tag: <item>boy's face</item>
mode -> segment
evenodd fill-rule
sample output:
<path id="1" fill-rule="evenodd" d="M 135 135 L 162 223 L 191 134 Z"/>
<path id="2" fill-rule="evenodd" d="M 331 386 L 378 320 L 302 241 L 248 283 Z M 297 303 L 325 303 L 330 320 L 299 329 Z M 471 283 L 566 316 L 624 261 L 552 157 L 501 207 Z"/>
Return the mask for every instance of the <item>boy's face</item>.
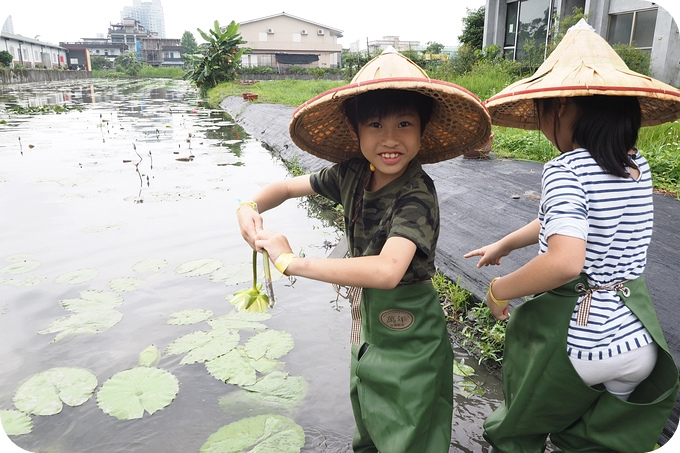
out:
<path id="1" fill-rule="evenodd" d="M 371 190 L 375 190 L 396 179 L 404 173 L 410 161 L 415 158 L 421 148 L 421 128 L 419 115 L 414 111 L 408 111 L 387 116 L 369 118 L 363 123 L 358 124 L 358 136 L 361 152 L 368 161 L 375 166 L 374 176 Z"/>

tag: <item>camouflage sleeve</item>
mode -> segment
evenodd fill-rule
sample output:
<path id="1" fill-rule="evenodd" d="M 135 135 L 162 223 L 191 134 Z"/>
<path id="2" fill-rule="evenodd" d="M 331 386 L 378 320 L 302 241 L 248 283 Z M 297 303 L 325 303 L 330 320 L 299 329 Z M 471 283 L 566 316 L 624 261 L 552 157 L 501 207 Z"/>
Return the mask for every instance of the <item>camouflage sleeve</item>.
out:
<path id="1" fill-rule="evenodd" d="M 326 167 L 310 175 L 310 182 L 314 191 L 318 194 L 323 196 L 337 203 L 341 203 L 340 176 L 340 164 L 334 164 L 334 165 Z"/>

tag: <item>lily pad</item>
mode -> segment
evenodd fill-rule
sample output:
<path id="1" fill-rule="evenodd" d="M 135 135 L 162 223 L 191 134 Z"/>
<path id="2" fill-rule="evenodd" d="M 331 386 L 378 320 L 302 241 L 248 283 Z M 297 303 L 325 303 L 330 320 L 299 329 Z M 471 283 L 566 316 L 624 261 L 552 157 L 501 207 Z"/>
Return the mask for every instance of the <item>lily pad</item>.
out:
<path id="1" fill-rule="evenodd" d="M 97 395 L 97 404 L 105 413 L 122 420 L 140 419 L 146 411 L 151 415 L 169 405 L 178 393 L 179 389 L 179 383 L 176 377 L 167 371 L 162 369 L 150 367 L 136 367 L 116 374 L 103 384 Z"/>
<path id="2" fill-rule="evenodd" d="M 265 330 L 267 326 L 257 321 L 262 321 L 270 319 L 271 315 L 265 312 L 258 312 L 240 311 L 234 310 L 228 314 L 208 321 L 208 324 L 214 329 L 233 329 L 237 330 L 241 329 L 248 330 Z"/>
<path id="3" fill-rule="evenodd" d="M 55 279 L 56 283 L 60 283 L 72 285 L 82 283 L 94 279 L 99 273 L 96 269 L 85 268 L 69 272 L 62 274 Z"/>
<path id="4" fill-rule="evenodd" d="M 15 394 L 13 401 L 16 408 L 27 414 L 44 415 L 51 415 L 59 413 L 62 409 L 64 404 L 71 406 L 78 406 L 88 400 L 93 393 L 98 383 L 96 376 L 87 369 L 71 367 L 57 367 L 35 374 L 20 385 Z"/>
<path id="5" fill-rule="evenodd" d="M 116 310 L 108 310 L 89 310 L 66 317 L 59 318 L 51 323 L 49 328 L 38 331 L 39 334 L 43 334 L 58 333 L 52 341 L 55 342 L 74 335 L 85 334 L 96 334 L 109 329 L 119 322 L 122 318 L 122 313 Z"/>
<path id="6" fill-rule="evenodd" d="M 109 282 L 109 286 L 112 290 L 120 292 L 133 291 L 137 290 L 140 285 L 142 284 L 147 280 L 143 279 L 134 277 L 123 277 L 114 279 Z"/>
<path id="7" fill-rule="evenodd" d="M 213 282 L 224 282 L 227 286 L 238 285 L 252 281 L 253 276 L 252 263 L 246 262 L 228 265 L 219 268 L 210 274 L 210 280 Z M 258 275 L 258 280 L 264 277 L 262 272 L 261 275 Z"/>
<path id="8" fill-rule="evenodd" d="M 234 349 L 217 358 L 205 362 L 206 369 L 213 377 L 226 383 L 242 386 L 254 385 L 257 381 L 257 374 L 255 369 L 248 358 L 241 353 L 239 349 Z"/>
<path id="9" fill-rule="evenodd" d="M 232 453 L 247 451 L 262 453 L 296 453 L 300 452 L 305 442 L 305 435 L 303 429 L 290 418 L 273 414 L 268 414 L 243 419 L 225 426 L 209 436 L 207 440 L 200 448 L 199 453 Z"/>
<path id="10" fill-rule="evenodd" d="M 294 346 L 294 341 L 292 336 L 287 332 L 279 330 L 268 330 L 259 333 L 250 338 L 246 343 L 244 348 L 247 355 L 255 360 L 264 357 L 272 359 L 277 359 L 288 353 Z"/>
<path id="11" fill-rule="evenodd" d="M 26 287 L 35 286 L 42 284 L 47 277 L 45 276 L 30 275 L 23 278 L 0 279 L 0 283 L 8 286 L 12 286 L 17 287 L 22 286 Z"/>
<path id="12" fill-rule="evenodd" d="M 180 265 L 175 269 L 175 273 L 181 275 L 183 274 L 190 277 L 210 274 L 219 268 L 223 265 L 222 261 L 218 259 L 199 259 L 197 260 L 193 260 Z"/>
<path id="13" fill-rule="evenodd" d="M 165 259 L 150 258 L 141 261 L 133 265 L 132 269 L 136 272 L 140 273 L 148 271 L 158 271 L 167 267 L 168 263 Z"/>
<path id="14" fill-rule="evenodd" d="M 464 359 L 461 359 L 459 362 L 454 360 L 453 369 L 453 374 L 464 377 L 474 376 L 475 372 L 474 368 L 464 363 Z"/>
<path id="15" fill-rule="evenodd" d="M 210 318 L 213 314 L 212 310 L 200 309 L 189 309 L 176 312 L 170 314 L 171 319 L 168 320 L 168 324 L 175 325 L 188 325 L 198 323 L 206 320 Z"/>
<path id="16" fill-rule="evenodd" d="M 60 301 L 63 308 L 67 310 L 75 313 L 93 310 L 113 309 L 121 305 L 124 300 L 123 296 L 115 292 L 109 291 L 87 290 L 80 293 L 81 299 L 65 299 Z"/>
<path id="17" fill-rule="evenodd" d="M 0 274 L 10 274 L 14 275 L 29 272 L 34 270 L 39 267 L 41 263 L 39 261 L 26 259 L 24 260 L 16 261 L 0 268 Z"/>
<path id="18" fill-rule="evenodd" d="M 264 376 L 251 386 L 243 386 L 244 389 L 258 394 L 268 401 L 272 402 L 285 404 L 301 402 L 305 397 L 308 386 L 307 382 L 301 376 L 293 377 L 286 372 L 282 371 L 274 371 Z"/>
<path id="19" fill-rule="evenodd" d="M 7 435 L 19 435 L 31 433 L 33 427 L 33 423 L 30 417 L 25 413 L 15 410 L 0 410 L 0 420 L 2 427 Z"/>
<path id="20" fill-rule="evenodd" d="M 192 332 L 177 339 L 170 343 L 166 349 L 166 354 L 178 354 L 187 353 L 180 363 L 183 364 L 200 363 L 214 359 L 231 351 L 238 345 L 240 338 L 238 332 L 224 329 L 219 330 L 203 331 Z"/>

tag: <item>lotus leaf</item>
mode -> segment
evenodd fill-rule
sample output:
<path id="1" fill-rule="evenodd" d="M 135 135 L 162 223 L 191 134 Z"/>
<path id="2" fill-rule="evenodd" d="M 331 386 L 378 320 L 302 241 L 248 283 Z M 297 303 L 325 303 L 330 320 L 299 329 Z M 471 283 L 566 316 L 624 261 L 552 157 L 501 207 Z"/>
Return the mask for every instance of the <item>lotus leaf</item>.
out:
<path id="1" fill-rule="evenodd" d="M 26 260 L 17 261 L 0 268 L 0 274 L 10 274 L 14 275 L 32 271 L 40 266 L 40 262 L 35 260 L 30 260 L 26 259 Z"/>
<path id="2" fill-rule="evenodd" d="M 204 321 L 210 318 L 213 314 L 212 310 L 200 309 L 189 309 L 176 312 L 170 314 L 171 319 L 168 322 L 168 324 L 177 325 L 188 325 L 193 324 Z"/>
<path id="3" fill-rule="evenodd" d="M 84 403 L 93 393 L 98 383 L 96 376 L 87 369 L 70 367 L 57 367 L 35 374 L 20 385 L 15 394 L 13 402 L 18 409 L 26 414 L 45 415 L 52 415 L 60 412 L 63 407 L 63 403 L 73 407 Z"/>
<path id="4" fill-rule="evenodd" d="M 206 369 L 212 376 L 219 380 L 232 384 L 242 386 L 253 385 L 257 382 L 256 370 L 248 359 L 241 353 L 239 349 L 234 349 L 217 358 L 205 362 Z"/>
<path id="5" fill-rule="evenodd" d="M 209 436 L 207 440 L 200 448 L 199 453 L 227 453 L 248 451 L 255 453 L 295 453 L 300 452 L 305 442 L 304 430 L 291 419 L 280 415 L 268 414 L 243 419 L 225 426 Z"/>
<path id="6" fill-rule="evenodd" d="M 240 311 L 234 310 L 228 314 L 208 321 L 208 324 L 214 329 L 220 329 L 224 328 L 228 329 L 265 330 L 267 326 L 259 322 L 270 319 L 271 315 L 265 312 L 260 312 Z"/>
<path id="7" fill-rule="evenodd" d="M 105 413 L 121 420 L 128 420 L 141 418 L 145 411 L 151 415 L 169 405 L 178 393 L 179 389 L 179 383 L 176 377 L 167 371 L 162 369 L 150 367 L 136 367 L 116 374 L 103 384 L 97 395 L 97 404 Z"/>
<path id="8" fill-rule="evenodd" d="M 17 287 L 22 286 L 28 287 L 33 286 L 41 285 L 46 278 L 45 276 L 37 276 L 33 275 L 31 276 L 27 276 L 22 279 L 13 278 L 7 279 L 0 279 L 0 283 L 4 284 L 4 285 Z"/>
<path id="9" fill-rule="evenodd" d="M 24 413 L 16 410 L 0 410 L 0 420 L 2 427 L 7 435 L 21 435 L 30 433 L 33 427 L 33 423 L 30 417 Z"/>
<path id="10" fill-rule="evenodd" d="M 117 278 L 110 281 L 109 286 L 112 290 L 120 292 L 131 291 L 137 290 L 139 286 L 145 282 L 146 280 L 140 278 L 130 277 L 120 277 L 122 278 Z"/>
<path id="11" fill-rule="evenodd" d="M 196 260 L 193 260 L 180 265 L 175 270 L 175 274 L 183 274 L 190 277 L 210 274 L 219 268 L 223 265 L 222 261 L 217 259 L 200 259 Z"/>
<path id="12" fill-rule="evenodd" d="M 266 375 L 251 386 L 244 386 L 243 389 L 260 394 L 264 399 L 271 402 L 282 403 L 299 402 L 304 399 L 307 389 L 307 383 L 301 376 L 295 377 L 291 377 L 287 372 L 279 371 L 274 371 Z"/>
<path id="13" fill-rule="evenodd" d="M 147 271 L 157 271 L 165 268 L 169 264 L 165 259 L 161 259 L 149 258 L 151 259 L 146 259 L 139 262 L 134 265 L 132 269 L 136 272 L 141 273 Z"/>
<path id="14" fill-rule="evenodd" d="M 213 282 L 223 282 L 228 286 L 237 285 L 248 282 L 252 279 L 251 263 L 238 263 L 240 264 L 227 265 L 219 268 L 210 274 L 210 280 Z"/>
<path id="15" fill-rule="evenodd" d="M 87 290 L 80 293 L 81 299 L 65 299 L 60 301 L 63 308 L 69 311 L 77 313 L 92 310 L 113 309 L 121 305 L 124 300 L 123 296 L 115 292 L 109 291 Z"/>
<path id="16" fill-rule="evenodd" d="M 219 330 L 203 331 L 197 331 L 183 336 L 170 343 L 166 349 L 166 354 L 178 354 L 187 353 L 180 363 L 184 364 L 199 363 L 214 359 L 232 350 L 238 345 L 240 338 L 238 332 L 224 329 Z"/>
<path id="17" fill-rule="evenodd" d="M 92 310 L 79 313 L 66 317 L 59 318 L 51 323 L 49 328 L 37 332 L 40 334 L 58 333 L 52 341 L 56 342 L 73 335 L 82 334 L 96 334 L 109 329 L 119 322 L 122 318 L 122 313 L 116 310 Z"/>
<path id="18" fill-rule="evenodd" d="M 268 330 L 259 333 L 250 338 L 245 345 L 245 351 L 248 356 L 254 359 L 265 357 L 272 359 L 277 359 L 288 353 L 294 346 L 294 341 L 291 335 L 285 331 L 277 330 Z"/>
<path id="19" fill-rule="evenodd" d="M 62 283 L 71 285 L 85 282 L 95 278 L 98 274 L 98 270 L 86 268 L 78 270 L 65 273 L 57 277 L 55 281 L 58 283 Z"/>

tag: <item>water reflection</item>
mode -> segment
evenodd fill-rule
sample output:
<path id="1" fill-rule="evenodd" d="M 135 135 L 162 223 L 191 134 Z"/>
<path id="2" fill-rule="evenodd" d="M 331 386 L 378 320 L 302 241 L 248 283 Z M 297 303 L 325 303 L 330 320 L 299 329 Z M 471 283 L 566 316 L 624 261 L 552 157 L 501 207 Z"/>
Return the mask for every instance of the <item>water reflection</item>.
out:
<path id="1" fill-rule="evenodd" d="M 17 274 L 0 271 L 0 361 L 0 409 L 13 409 L 12 399 L 18 385 L 33 374 L 57 366 L 78 366 L 91 370 L 102 384 L 114 374 L 135 365 L 140 351 L 153 343 L 162 351 L 174 340 L 193 331 L 210 329 L 205 323 L 177 326 L 166 323 L 171 313 L 191 308 L 210 309 L 216 317 L 230 312 L 230 295 L 250 283 L 248 270 L 239 282 L 232 277 L 250 264 L 251 252 L 238 234 L 234 211 L 238 203 L 271 180 L 288 177 L 284 166 L 221 111 L 207 108 L 186 81 L 96 81 L 0 86 L 0 270 L 22 258 L 41 262 L 37 269 Z M 229 400 L 241 389 L 212 378 L 202 364 L 181 365 L 180 357 L 163 355 L 159 366 L 178 377 L 181 391 L 167 408 L 138 420 L 123 422 L 102 413 L 93 397 L 80 407 L 65 407 L 57 416 L 32 416 L 33 432 L 11 438 L 28 451 L 129 452 L 195 452 L 219 427 L 253 414 L 260 409 L 244 406 L 241 413 L 223 411 L 220 401 Z M 291 333 L 296 347 L 282 359 L 284 371 L 307 380 L 309 387 L 303 406 L 279 409 L 306 430 L 305 452 L 348 452 L 354 425 L 348 395 L 349 343 L 349 312 L 343 300 L 338 301 L 330 285 L 302 279 L 293 282 L 283 279 L 276 281 L 277 304 L 266 327 Z M 84 290 L 112 290 L 112 282 L 125 278 L 141 280 L 137 290 L 118 290 L 124 297 L 121 322 L 95 335 L 77 335 L 66 341 L 51 342 L 54 336 L 37 333 L 68 314 L 59 301 L 80 298 Z M 309 215 L 303 203 L 289 202 L 264 217 L 267 225 L 288 234 L 290 242 L 308 257 L 325 256 L 338 235 L 330 225 Z M 479 367 L 477 377 L 493 391 L 484 397 L 464 398 L 457 393 L 451 452 L 487 452 L 481 433 L 481 420 L 496 404 L 497 383 Z M 227 276 L 203 275 L 188 277 L 174 271 L 185 262 L 202 258 L 219 260 Z M 42 105 L 51 103 L 83 106 L 63 114 L 19 115 L 4 112 L 6 105 Z M 82 269 L 96 270 L 96 276 L 84 282 L 64 285 L 58 277 Z M 168 266 L 158 271 L 136 272 L 135 263 L 161 258 Z M 241 332 L 243 344 L 253 332 Z"/>

